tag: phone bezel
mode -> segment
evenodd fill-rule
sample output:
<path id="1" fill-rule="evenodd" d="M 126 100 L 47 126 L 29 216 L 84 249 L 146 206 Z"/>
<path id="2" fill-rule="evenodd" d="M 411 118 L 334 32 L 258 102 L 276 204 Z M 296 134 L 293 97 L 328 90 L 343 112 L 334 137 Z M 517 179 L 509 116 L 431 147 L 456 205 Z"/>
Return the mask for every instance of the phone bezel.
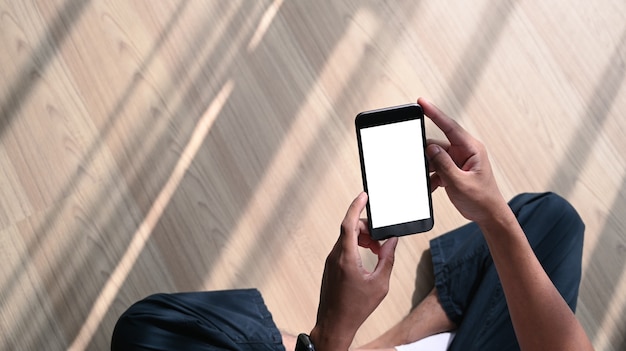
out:
<path id="1" fill-rule="evenodd" d="M 372 227 L 372 223 L 368 219 L 370 234 L 372 238 L 378 240 L 383 240 L 395 236 L 402 236 L 426 232 L 432 229 L 434 225 L 432 198 L 430 190 L 430 180 L 428 164 L 428 160 L 425 153 L 426 147 L 426 142 L 424 116 L 422 108 L 420 105 L 413 103 L 409 104 L 361 112 L 355 117 L 355 123 L 361 168 L 362 179 L 364 191 L 368 193 L 368 188 L 361 137 L 361 129 L 412 120 L 420 120 L 422 132 L 421 138 L 424 150 L 423 154 L 425 167 L 424 171 L 426 178 L 429 209 L 430 217 L 424 219 L 375 228 Z M 366 207 L 368 218 L 371 218 L 370 204 L 368 200 Z"/>

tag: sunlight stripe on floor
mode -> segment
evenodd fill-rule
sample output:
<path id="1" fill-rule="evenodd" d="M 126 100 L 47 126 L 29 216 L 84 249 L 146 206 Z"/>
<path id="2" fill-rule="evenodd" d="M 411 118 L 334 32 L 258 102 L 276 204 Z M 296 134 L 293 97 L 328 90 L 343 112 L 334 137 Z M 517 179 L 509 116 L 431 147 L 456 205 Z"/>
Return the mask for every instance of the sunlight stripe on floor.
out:
<path id="1" fill-rule="evenodd" d="M 120 290 L 150 238 L 155 227 L 176 191 L 188 169 L 204 141 L 213 124 L 232 92 L 235 84 L 231 79 L 224 85 L 198 122 L 188 142 L 170 176 L 153 203 L 149 211 L 133 236 L 129 246 L 100 292 L 78 334 L 70 346 L 68 350 L 85 350 L 88 346 L 114 300 Z"/>

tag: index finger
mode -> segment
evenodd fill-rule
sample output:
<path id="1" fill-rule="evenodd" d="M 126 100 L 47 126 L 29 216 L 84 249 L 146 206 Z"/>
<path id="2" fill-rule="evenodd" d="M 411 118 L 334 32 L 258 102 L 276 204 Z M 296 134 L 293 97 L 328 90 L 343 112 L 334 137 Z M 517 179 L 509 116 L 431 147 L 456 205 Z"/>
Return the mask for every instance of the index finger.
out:
<path id="1" fill-rule="evenodd" d="M 449 140 L 451 144 L 460 145 L 467 145 L 472 139 L 471 135 L 455 121 L 449 117 L 435 106 L 422 97 L 420 97 L 417 102 L 424 109 L 424 114 L 428 117 L 439 127 Z"/>

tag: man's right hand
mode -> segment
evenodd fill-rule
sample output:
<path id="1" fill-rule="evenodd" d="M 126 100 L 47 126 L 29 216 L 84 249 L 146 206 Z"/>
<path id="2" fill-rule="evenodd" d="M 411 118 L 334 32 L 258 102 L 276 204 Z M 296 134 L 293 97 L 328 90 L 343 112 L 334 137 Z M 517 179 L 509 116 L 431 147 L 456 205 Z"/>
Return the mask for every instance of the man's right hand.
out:
<path id="1" fill-rule="evenodd" d="M 503 211 L 508 211 L 508 207 L 497 185 L 488 159 L 486 150 L 482 143 L 474 138 L 457 123 L 424 98 L 419 98 L 417 102 L 421 105 L 426 116 L 430 118 L 442 131 L 448 140 L 429 140 L 426 151 L 430 166 L 431 176 L 431 192 L 440 187 L 445 188 L 450 200 L 461 214 L 466 218 L 479 224 L 496 216 Z"/>

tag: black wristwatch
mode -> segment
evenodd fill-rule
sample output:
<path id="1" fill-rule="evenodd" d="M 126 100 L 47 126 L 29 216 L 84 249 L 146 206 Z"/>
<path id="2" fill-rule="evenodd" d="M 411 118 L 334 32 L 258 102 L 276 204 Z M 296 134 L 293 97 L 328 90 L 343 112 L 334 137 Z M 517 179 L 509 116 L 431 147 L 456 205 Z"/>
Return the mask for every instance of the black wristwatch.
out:
<path id="1" fill-rule="evenodd" d="M 315 351 L 315 348 L 313 344 L 310 339 L 309 335 L 302 333 L 298 335 L 296 345 L 295 351 Z"/>

